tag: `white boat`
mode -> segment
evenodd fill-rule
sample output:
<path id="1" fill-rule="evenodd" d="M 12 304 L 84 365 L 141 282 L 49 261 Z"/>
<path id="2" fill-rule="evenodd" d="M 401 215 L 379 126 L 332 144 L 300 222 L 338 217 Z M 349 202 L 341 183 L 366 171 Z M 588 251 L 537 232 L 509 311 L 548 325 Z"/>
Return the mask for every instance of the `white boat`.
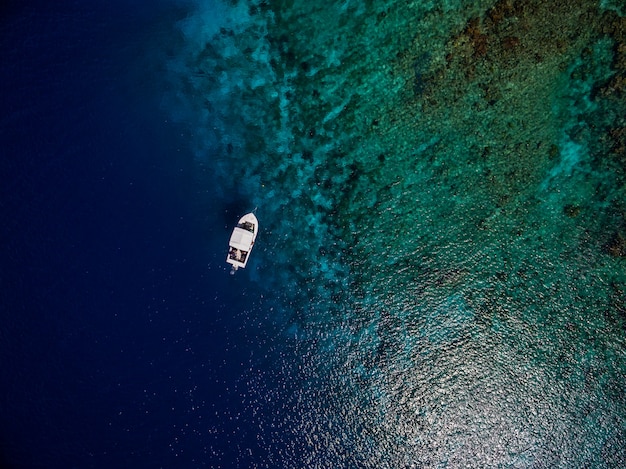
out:
<path id="1" fill-rule="evenodd" d="M 228 255 L 226 261 L 233 266 L 231 272 L 232 274 L 240 267 L 245 268 L 249 258 L 250 253 L 255 241 L 258 231 L 258 221 L 254 213 L 248 213 L 241 218 L 234 229 L 230 238 Z"/>

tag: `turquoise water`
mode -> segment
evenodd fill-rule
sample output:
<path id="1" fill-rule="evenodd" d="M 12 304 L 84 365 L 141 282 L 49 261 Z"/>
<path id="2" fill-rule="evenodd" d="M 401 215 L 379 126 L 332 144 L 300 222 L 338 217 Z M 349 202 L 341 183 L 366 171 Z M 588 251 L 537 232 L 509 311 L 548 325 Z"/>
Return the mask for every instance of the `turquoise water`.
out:
<path id="1" fill-rule="evenodd" d="M 167 75 L 172 87 L 163 104 L 177 121 L 191 125 L 198 173 L 211 193 L 256 207 L 262 230 L 248 269 L 237 274 L 236 282 L 252 281 L 262 292 L 253 305 L 282 331 L 265 356 L 275 371 L 271 379 L 253 363 L 240 379 L 250 415 L 268 406 L 278 410 L 258 418 L 259 436 L 269 454 L 259 466 L 298 467 L 622 467 L 626 462 L 626 265 L 625 130 L 626 19 L 618 2 L 555 2 L 461 1 L 358 2 L 348 0 L 320 5 L 304 1 L 204 3 L 179 22 L 180 42 L 171 46 Z"/>

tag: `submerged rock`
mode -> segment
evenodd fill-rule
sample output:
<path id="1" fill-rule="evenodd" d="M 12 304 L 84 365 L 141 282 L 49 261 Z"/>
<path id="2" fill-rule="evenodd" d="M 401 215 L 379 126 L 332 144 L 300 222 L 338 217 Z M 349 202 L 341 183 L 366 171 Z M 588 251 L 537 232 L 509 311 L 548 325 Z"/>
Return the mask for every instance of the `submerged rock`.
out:
<path id="1" fill-rule="evenodd" d="M 605 246 L 605 251 L 610 255 L 614 257 L 625 258 L 626 256 L 626 231 L 622 229 L 617 231 L 612 235 L 610 240 Z"/>

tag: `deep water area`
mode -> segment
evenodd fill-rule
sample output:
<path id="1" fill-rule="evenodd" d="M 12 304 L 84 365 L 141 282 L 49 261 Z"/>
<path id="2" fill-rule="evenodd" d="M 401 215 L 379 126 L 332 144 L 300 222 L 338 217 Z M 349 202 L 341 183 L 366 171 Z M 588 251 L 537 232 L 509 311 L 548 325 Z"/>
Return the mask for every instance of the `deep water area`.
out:
<path id="1" fill-rule="evenodd" d="M 70 5 L 54 18 L 72 21 L 72 28 L 45 34 L 47 22 L 31 8 L 37 33 L 23 40 L 5 26 L 12 65 L 34 50 L 45 67 L 15 65 L 2 74 L 9 87 L 34 98 L 28 107 L 14 96 L 2 98 L 11 111 L 0 123 L 11 155 L 38 156 L 6 159 L 0 169 L 19 176 L 1 190 L 8 249 L 0 278 L 3 285 L 2 378 L 8 385 L 3 399 L 0 461 L 12 467 L 433 468 L 617 468 L 626 467 L 626 9 L 619 0 L 408 0 L 404 1 L 182 0 L 151 8 L 137 4 L 126 17 L 120 4 L 77 14 Z M 229 232 L 241 215 L 254 209 L 261 228 L 247 267 L 230 276 L 225 262 Z M 50 37 L 70 38 L 65 54 L 49 54 L 43 46 Z M 26 69 L 33 83 L 19 79 Z"/>

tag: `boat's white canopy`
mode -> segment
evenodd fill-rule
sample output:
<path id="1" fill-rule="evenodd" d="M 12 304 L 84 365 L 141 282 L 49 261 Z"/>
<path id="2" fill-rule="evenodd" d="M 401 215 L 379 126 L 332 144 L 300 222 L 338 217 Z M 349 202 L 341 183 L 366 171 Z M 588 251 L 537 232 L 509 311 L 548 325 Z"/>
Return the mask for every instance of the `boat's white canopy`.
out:
<path id="1" fill-rule="evenodd" d="M 254 240 L 253 233 L 244 229 L 236 227 L 233 232 L 230 239 L 229 245 L 237 249 L 245 251 L 249 250 Z"/>

